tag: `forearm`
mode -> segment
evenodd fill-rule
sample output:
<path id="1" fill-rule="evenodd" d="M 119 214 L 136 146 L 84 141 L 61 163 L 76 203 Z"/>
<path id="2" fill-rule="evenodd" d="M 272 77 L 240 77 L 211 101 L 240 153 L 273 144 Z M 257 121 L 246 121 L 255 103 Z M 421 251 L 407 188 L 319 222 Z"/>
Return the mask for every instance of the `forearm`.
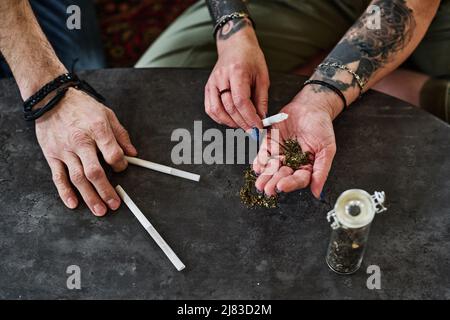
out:
<path id="1" fill-rule="evenodd" d="M 237 12 L 242 12 L 248 14 L 248 10 L 246 4 L 244 0 L 206 0 L 207 5 L 212 19 L 214 23 L 217 23 L 220 19 L 222 17 L 229 14 Z"/>
<path id="2" fill-rule="evenodd" d="M 207 5 L 214 25 L 218 23 L 222 17 L 234 13 L 244 13 L 250 15 L 245 0 L 206 0 Z M 245 18 L 231 20 L 225 24 L 217 33 L 216 38 L 218 47 L 224 43 L 221 43 L 225 41 L 237 33 L 246 34 L 252 38 L 255 36 L 254 31 L 251 27 L 252 27 L 252 23 L 249 19 Z M 246 29 L 242 32 L 240 31 Z"/>
<path id="3" fill-rule="evenodd" d="M 46 83 L 67 71 L 56 55 L 41 29 L 27 0 L 2 0 L 0 3 L 0 50 L 8 63 L 19 87 L 23 99 L 26 99 L 38 90 Z"/>
<path id="4" fill-rule="evenodd" d="M 440 1 L 436 0 L 429 1 L 411 0 L 376 0 L 371 3 L 380 8 L 380 29 L 372 29 L 368 27 L 373 16 L 365 12 L 349 30 L 324 61 L 324 63 L 335 63 L 346 66 L 357 74 L 365 84 L 364 91 L 370 88 L 378 81 L 395 69 L 407 59 L 422 39 L 436 12 Z M 349 104 L 358 98 L 360 92 L 360 88 L 355 78 L 347 71 L 332 67 L 322 67 L 317 69 L 312 78 L 326 81 L 334 85 L 343 92 Z M 319 86 L 313 86 L 307 90 L 312 90 L 316 93 L 323 92 L 329 95 L 335 95 L 329 89 Z M 337 103 L 334 112 L 334 117 L 342 110 L 342 103 Z"/>

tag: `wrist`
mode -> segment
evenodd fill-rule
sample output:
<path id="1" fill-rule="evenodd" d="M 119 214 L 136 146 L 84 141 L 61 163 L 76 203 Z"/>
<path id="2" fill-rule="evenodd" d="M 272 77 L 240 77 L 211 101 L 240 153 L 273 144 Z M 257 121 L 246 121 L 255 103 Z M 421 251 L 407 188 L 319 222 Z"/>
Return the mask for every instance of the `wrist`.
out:
<path id="1" fill-rule="evenodd" d="M 22 98 L 24 101 L 26 100 L 48 83 L 56 78 L 61 75 L 68 72 L 64 66 L 59 61 L 53 65 L 40 68 L 36 68 L 34 72 L 21 79 L 17 79 L 17 83 L 19 87 Z"/>
<path id="2" fill-rule="evenodd" d="M 320 85 L 313 84 L 305 86 L 294 98 L 292 102 L 302 105 L 307 105 L 309 109 L 313 108 L 327 113 L 333 121 L 343 110 L 344 106 L 343 102 L 341 99 L 336 93 L 328 89 L 322 90 L 323 88 L 320 88 L 321 90 L 317 90 Z"/>
<path id="3" fill-rule="evenodd" d="M 242 43 L 258 44 L 256 33 L 249 19 L 241 19 L 239 20 L 234 20 L 220 29 L 217 34 L 216 41 L 217 48 L 219 53 L 230 48 L 234 48 L 238 45 L 242 45 Z"/>
<path id="4" fill-rule="evenodd" d="M 47 112 L 37 119 L 35 121 L 36 125 L 45 125 L 45 123 L 48 123 L 50 119 L 57 120 L 55 121 L 60 121 L 64 114 L 68 112 L 64 111 L 64 107 L 69 105 L 70 107 L 70 103 L 66 103 L 69 101 L 69 102 L 74 100 L 80 93 L 78 89 L 71 87 L 67 87 L 67 91 L 61 101 L 53 108 Z"/>

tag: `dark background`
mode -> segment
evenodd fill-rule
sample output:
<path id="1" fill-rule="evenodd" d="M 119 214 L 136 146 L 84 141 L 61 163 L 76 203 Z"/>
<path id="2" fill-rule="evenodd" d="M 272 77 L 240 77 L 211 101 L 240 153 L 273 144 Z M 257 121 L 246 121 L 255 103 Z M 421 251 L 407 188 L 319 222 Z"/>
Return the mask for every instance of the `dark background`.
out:
<path id="1" fill-rule="evenodd" d="M 197 0 L 96 0 L 97 12 L 104 45 L 105 53 L 109 67 L 132 67 L 151 44 L 168 25 L 173 21 L 187 8 Z"/>

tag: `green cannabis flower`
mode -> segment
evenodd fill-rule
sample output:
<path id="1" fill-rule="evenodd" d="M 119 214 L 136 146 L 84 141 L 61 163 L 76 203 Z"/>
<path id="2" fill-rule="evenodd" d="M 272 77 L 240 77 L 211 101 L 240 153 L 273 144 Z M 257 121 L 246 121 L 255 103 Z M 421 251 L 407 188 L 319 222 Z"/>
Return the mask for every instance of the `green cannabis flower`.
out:
<path id="1" fill-rule="evenodd" d="M 257 177 L 251 168 L 247 168 L 244 172 L 244 184 L 239 193 L 241 202 L 249 208 L 259 207 L 268 208 L 276 208 L 278 203 L 278 196 L 268 196 L 258 193 L 255 187 L 255 184 Z M 283 165 L 290 167 L 294 170 L 298 170 L 302 166 L 312 163 L 310 152 L 303 152 L 299 144 L 296 139 L 287 139 L 282 146 L 284 153 Z"/>

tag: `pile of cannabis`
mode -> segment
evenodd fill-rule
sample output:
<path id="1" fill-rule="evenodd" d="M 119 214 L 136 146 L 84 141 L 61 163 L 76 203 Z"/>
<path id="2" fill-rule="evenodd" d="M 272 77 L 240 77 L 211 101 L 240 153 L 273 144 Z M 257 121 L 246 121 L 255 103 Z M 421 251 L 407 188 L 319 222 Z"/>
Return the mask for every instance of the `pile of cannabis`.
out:
<path id="1" fill-rule="evenodd" d="M 239 194 L 242 203 L 250 208 L 258 207 L 269 208 L 276 208 L 278 203 L 278 196 L 272 196 L 268 197 L 263 194 L 258 193 L 255 187 L 255 183 L 257 178 L 256 175 L 251 168 L 247 168 L 244 172 L 244 184 L 241 189 Z M 303 152 L 299 144 L 296 139 L 287 139 L 282 146 L 284 155 L 283 165 L 292 168 L 293 170 L 297 170 L 302 166 L 312 163 L 311 158 L 311 152 Z"/>

